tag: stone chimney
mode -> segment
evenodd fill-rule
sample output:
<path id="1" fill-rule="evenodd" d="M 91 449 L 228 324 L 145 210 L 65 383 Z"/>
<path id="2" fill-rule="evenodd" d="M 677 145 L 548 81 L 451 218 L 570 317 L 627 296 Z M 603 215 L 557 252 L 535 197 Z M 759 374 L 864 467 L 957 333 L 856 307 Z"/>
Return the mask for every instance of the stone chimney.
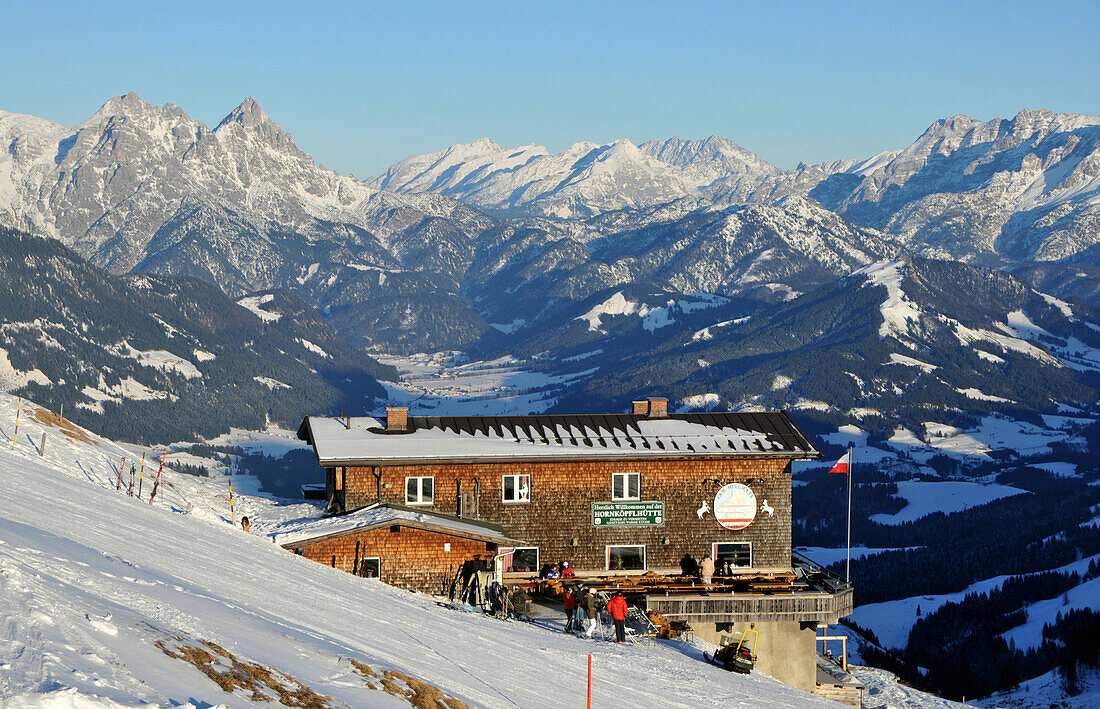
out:
<path id="1" fill-rule="evenodd" d="M 385 410 L 387 414 L 386 431 L 403 432 L 408 431 L 408 423 L 407 419 L 408 411 L 408 407 L 389 407 Z"/>
<path id="2" fill-rule="evenodd" d="M 650 397 L 648 400 L 648 418 L 652 419 L 667 418 L 668 414 L 667 406 L 668 402 L 667 398 L 662 398 Z"/>
<path id="3" fill-rule="evenodd" d="M 633 408 L 632 415 L 647 415 L 649 412 L 649 402 L 646 400 L 635 400 L 632 402 Z"/>

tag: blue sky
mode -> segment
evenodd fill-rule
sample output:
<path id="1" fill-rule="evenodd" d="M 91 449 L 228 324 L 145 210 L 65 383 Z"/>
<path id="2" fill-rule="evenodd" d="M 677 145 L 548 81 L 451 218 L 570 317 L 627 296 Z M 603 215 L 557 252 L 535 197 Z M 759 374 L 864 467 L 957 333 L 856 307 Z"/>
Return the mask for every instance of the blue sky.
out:
<path id="1" fill-rule="evenodd" d="M 506 146 L 536 143 L 558 151 L 579 140 L 727 137 L 781 166 L 868 155 L 909 144 L 936 118 L 962 113 L 983 119 L 1012 116 L 1024 107 L 1100 115 L 1100 2 L 725 2 L 665 3 L 479 2 L 301 3 L 279 2 L 0 2 L 5 29 L 0 51 L 0 109 L 40 116 L 71 125 L 86 118 L 111 96 L 133 90 L 153 104 L 174 103 L 211 127 L 249 94 L 319 162 L 340 172 L 366 177 L 407 156 L 487 136 Z"/>

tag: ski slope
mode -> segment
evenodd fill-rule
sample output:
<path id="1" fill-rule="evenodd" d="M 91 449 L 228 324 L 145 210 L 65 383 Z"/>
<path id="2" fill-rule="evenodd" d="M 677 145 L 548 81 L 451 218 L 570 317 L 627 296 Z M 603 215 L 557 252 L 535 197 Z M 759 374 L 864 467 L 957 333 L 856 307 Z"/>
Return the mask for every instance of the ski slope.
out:
<path id="1" fill-rule="evenodd" d="M 585 706 L 587 657 L 592 654 L 594 707 L 824 707 L 837 705 L 788 687 L 761 674 L 734 675 L 700 661 L 704 646 L 675 641 L 621 646 L 563 635 L 557 620 L 535 624 L 513 623 L 439 607 L 430 596 L 402 591 L 294 556 L 274 544 L 262 531 L 277 521 L 313 513 L 309 504 L 241 497 L 236 508 L 256 518 L 251 535 L 230 524 L 224 482 L 166 472 L 154 504 L 148 504 L 148 478 L 142 500 L 115 491 L 116 461 L 132 452 L 70 425 L 66 436 L 42 411 L 24 402 L 17 445 L 12 445 L 16 399 L 0 393 L 0 705 L 6 707 L 109 708 L 141 706 L 191 708 L 281 706 L 265 688 L 266 701 L 254 701 L 246 688 L 228 693 L 192 665 L 166 653 L 211 642 L 241 663 L 259 663 L 283 682 L 328 697 L 321 705 L 337 707 L 408 707 L 406 698 L 372 688 L 385 670 L 437 686 L 445 696 L 474 707 L 540 707 Z M 884 677 L 878 689 L 890 707 L 955 706 L 894 684 L 884 672 L 867 674 Z M 373 681 L 356 668 L 362 662 L 376 674 Z M 44 455 L 38 455 L 43 431 L 47 434 Z"/>

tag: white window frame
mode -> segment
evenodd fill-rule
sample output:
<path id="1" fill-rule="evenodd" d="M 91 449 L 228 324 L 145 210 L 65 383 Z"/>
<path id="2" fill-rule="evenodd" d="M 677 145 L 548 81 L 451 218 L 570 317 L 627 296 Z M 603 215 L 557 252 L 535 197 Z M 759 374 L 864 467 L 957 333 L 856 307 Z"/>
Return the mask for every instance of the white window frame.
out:
<path id="1" fill-rule="evenodd" d="M 505 504 L 529 504 L 531 501 L 531 478 L 530 474 L 510 474 L 506 475 L 502 475 L 502 502 Z M 509 478 L 513 478 L 513 490 L 515 495 L 515 499 L 509 499 L 506 495 L 506 483 Z M 526 488 L 520 484 L 523 479 L 526 479 Z M 519 494 L 525 490 L 527 495 Z"/>
<path id="2" fill-rule="evenodd" d="M 405 478 L 405 504 L 411 506 L 430 506 L 434 504 L 434 493 L 435 489 L 434 480 L 434 476 L 410 476 Z M 431 494 L 426 500 L 424 496 L 424 480 L 431 480 Z M 410 499 L 409 488 L 410 481 L 416 481 L 416 494 L 415 499 Z"/>
<path id="3" fill-rule="evenodd" d="M 622 473 L 612 473 L 611 497 L 612 501 L 641 501 L 641 495 L 640 473 L 634 472 L 626 472 Z M 616 496 L 615 492 L 616 486 L 616 479 L 623 478 L 623 496 Z M 632 477 L 637 479 L 637 495 L 630 496 L 630 481 Z"/>
<path id="4" fill-rule="evenodd" d="M 361 571 L 363 563 L 369 561 L 374 561 L 377 571 L 376 575 L 373 577 L 363 577 L 366 578 L 370 578 L 379 579 L 381 575 L 381 557 L 362 557 L 359 562 Z"/>
<path id="5" fill-rule="evenodd" d="M 641 549 L 642 566 L 640 570 L 644 571 L 648 569 L 647 549 L 645 544 L 610 544 L 605 546 L 605 569 L 609 571 L 616 570 L 611 567 L 611 555 L 610 550 L 613 548 L 634 548 Z"/>
<path id="6" fill-rule="evenodd" d="M 746 542 L 738 541 L 720 541 L 712 543 L 711 557 L 715 562 L 717 572 L 718 554 L 718 549 L 719 545 L 739 545 L 748 547 L 749 564 L 746 566 L 733 566 L 734 569 L 746 569 L 753 568 L 754 559 L 753 558 L 753 543 L 750 541 Z"/>
<path id="7" fill-rule="evenodd" d="M 535 550 L 535 562 L 534 569 L 527 569 L 521 573 L 538 573 L 541 569 L 541 557 L 540 548 L 537 546 L 532 546 L 528 547 L 515 547 L 511 549 L 511 561 L 509 564 L 509 573 L 514 569 L 515 555 L 516 551 L 522 551 Z"/>

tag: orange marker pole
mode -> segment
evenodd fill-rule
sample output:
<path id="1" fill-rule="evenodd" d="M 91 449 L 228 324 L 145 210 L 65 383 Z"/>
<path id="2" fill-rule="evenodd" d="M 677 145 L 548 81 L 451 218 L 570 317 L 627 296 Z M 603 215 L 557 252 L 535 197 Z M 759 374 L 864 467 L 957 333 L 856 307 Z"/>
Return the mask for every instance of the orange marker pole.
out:
<path id="1" fill-rule="evenodd" d="M 587 708 L 591 709 L 592 689 L 592 656 L 590 653 L 588 656 L 588 678 L 587 701 Z"/>

